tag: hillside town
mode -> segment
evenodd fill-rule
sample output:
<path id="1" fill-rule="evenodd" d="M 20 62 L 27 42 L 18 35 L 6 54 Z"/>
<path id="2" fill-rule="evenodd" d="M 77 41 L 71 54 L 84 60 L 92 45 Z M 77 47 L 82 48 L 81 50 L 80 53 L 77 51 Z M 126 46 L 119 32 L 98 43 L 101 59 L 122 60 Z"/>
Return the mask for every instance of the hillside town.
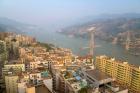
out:
<path id="1" fill-rule="evenodd" d="M 106 56 L 98 56 L 95 58 L 89 55 L 84 56 L 80 56 L 74 55 L 70 49 L 56 47 L 53 45 L 39 42 L 34 38 L 24 35 L 12 33 L 5 32 L 0 34 L 0 66 L 1 70 L 0 77 L 0 93 L 140 93 L 140 67 L 135 67 L 130 65 L 126 62 L 117 62 L 114 58 L 110 58 Z"/>

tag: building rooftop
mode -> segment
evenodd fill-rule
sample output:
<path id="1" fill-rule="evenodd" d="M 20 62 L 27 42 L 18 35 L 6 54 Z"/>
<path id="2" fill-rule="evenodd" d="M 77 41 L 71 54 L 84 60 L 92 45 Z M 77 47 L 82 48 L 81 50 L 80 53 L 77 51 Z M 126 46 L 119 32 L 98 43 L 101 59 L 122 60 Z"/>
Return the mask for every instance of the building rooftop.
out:
<path id="1" fill-rule="evenodd" d="M 97 69 L 93 69 L 95 70 L 87 70 L 86 73 L 90 76 L 99 81 L 102 80 L 106 79 L 111 78 L 110 76 L 102 72 Z"/>
<path id="2" fill-rule="evenodd" d="M 50 92 L 48 88 L 46 86 L 40 85 L 42 86 L 37 86 L 36 89 L 36 93 L 53 93 L 51 92 Z"/>
<path id="3" fill-rule="evenodd" d="M 107 58 L 109 62 L 110 61 L 116 62 L 122 65 L 127 65 L 135 69 L 140 70 L 140 66 L 131 64 L 127 64 L 129 63 L 121 60 L 117 60 L 114 58 L 109 57 L 105 55 L 100 55 L 102 56 L 97 56 L 97 58 L 102 58 L 100 59 L 105 58 Z"/>
<path id="4" fill-rule="evenodd" d="M 117 92 L 121 93 L 123 92 L 124 93 L 128 93 L 128 89 L 127 88 L 122 86 L 116 82 L 111 82 L 111 85 L 107 85 L 105 86 L 109 88 L 105 88 L 107 92 L 108 91 L 110 93 L 119 93 Z"/>
<path id="5" fill-rule="evenodd" d="M 34 87 L 34 85 L 30 83 L 28 83 L 25 85 L 29 88 Z"/>
<path id="6" fill-rule="evenodd" d="M 46 90 L 52 91 L 52 79 L 45 79 L 47 80 L 43 80 L 44 86 L 48 89 Z M 48 93 L 47 92 L 44 92 L 44 93 Z M 48 92 L 49 93 L 50 93 L 52 92 Z M 38 91 L 38 93 L 39 93 L 39 92 Z"/>

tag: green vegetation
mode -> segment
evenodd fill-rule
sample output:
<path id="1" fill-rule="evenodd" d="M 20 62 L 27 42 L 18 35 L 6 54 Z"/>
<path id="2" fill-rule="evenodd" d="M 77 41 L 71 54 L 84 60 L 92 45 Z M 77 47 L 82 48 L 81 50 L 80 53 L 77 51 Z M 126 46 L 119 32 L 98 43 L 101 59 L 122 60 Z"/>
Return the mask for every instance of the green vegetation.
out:
<path id="1" fill-rule="evenodd" d="M 54 49 L 55 46 L 52 44 L 45 43 L 39 42 L 37 42 L 38 44 L 44 47 L 46 47 L 46 51 L 48 51 Z"/>
<path id="2" fill-rule="evenodd" d="M 4 64 L 4 61 L 6 61 L 8 56 L 7 57 L 8 53 L 3 43 L 0 43 L 0 62 L 1 60 Z"/>
<path id="3" fill-rule="evenodd" d="M 10 41 L 15 42 L 17 41 L 17 40 L 15 38 Z"/>
<path id="4" fill-rule="evenodd" d="M 0 44 L 0 54 L 5 52 L 5 49 L 3 44 L 1 42 Z"/>
<path id="5" fill-rule="evenodd" d="M 79 91 L 77 92 L 79 93 L 88 93 L 87 88 L 83 88 Z"/>

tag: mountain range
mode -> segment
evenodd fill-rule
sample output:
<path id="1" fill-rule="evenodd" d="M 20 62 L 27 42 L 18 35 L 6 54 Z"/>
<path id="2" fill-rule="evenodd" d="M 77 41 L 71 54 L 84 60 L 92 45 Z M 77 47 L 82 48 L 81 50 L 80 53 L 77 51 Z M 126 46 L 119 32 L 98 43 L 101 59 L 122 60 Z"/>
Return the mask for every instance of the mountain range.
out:
<path id="1" fill-rule="evenodd" d="M 126 13 L 128 14 L 114 15 L 116 14 L 108 15 L 101 15 L 97 17 L 93 18 L 94 17 L 90 17 L 87 19 L 91 19 L 87 22 L 75 25 L 70 26 L 62 29 L 61 30 L 60 32 L 64 34 L 75 36 L 80 36 L 86 38 L 88 37 L 88 33 L 87 30 L 91 27 L 96 27 L 96 31 L 95 36 L 105 40 L 109 40 L 113 38 L 114 37 L 115 37 L 121 33 L 127 33 L 125 32 L 129 31 L 133 32 L 136 35 L 140 34 L 140 14 L 135 13 L 131 14 L 133 13 Z"/>
<path id="2" fill-rule="evenodd" d="M 96 27 L 96 31 L 95 36 L 105 40 L 110 40 L 114 37 L 118 36 L 121 33 L 127 33 L 125 32 L 129 31 L 133 32 L 137 37 L 140 37 L 140 14 L 136 13 L 128 13 L 124 14 L 103 14 L 96 16 L 89 16 L 75 20 L 74 25 L 69 26 L 61 29 L 62 30 L 58 31 L 64 34 L 75 36 L 80 36 L 84 38 L 88 38 L 89 36 L 87 32 L 87 28 L 88 29 L 93 26 Z M 8 18 L 0 17 L 0 32 L 9 32 L 24 33 L 31 30 L 35 31 L 35 30 L 37 26 L 33 25 L 27 24 L 13 20 Z"/>
<path id="3" fill-rule="evenodd" d="M 12 32 L 19 33 L 23 33 L 27 30 L 26 29 L 32 28 L 30 27 L 36 27 L 33 25 L 27 24 L 20 22 L 19 22 L 15 20 L 10 19 L 8 18 L 0 17 L 0 32 Z"/>

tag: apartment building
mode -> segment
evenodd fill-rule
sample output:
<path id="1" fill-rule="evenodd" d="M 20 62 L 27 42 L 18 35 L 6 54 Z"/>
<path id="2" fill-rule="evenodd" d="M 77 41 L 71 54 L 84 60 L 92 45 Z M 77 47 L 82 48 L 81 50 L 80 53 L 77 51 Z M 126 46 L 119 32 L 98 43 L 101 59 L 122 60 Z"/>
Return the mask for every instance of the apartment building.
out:
<path id="1" fill-rule="evenodd" d="M 127 63 L 129 62 L 123 62 L 115 60 L 115 58 L 110 58 L 106 56 L 97 56 L 96 58 L 96 62 L 95 64 L 97 68 L 98 69 L 116 79 L 117 79 L 118 83 L 119 83 L 124 86 L 129 88 L 129 90 L 134 92 L 135 93 L 140 92 L 140 67 L 137 67 L 133 65 L 129 64 Z"/>
<path id="2" fill-rule="evenodd" d="M 9 93 L 18 93 L 18 86 L 17 82 L 18 80 L 18 76 L 16 75 L 9 75 L 5 76 L 6 92 Z"/>
<path id="3" fill-rule="evenodd" d="M 25 71 L 25 64 L 21 64 L 15 63 L 17 64 L 8 64 L 4 65 L 4 68 L 7 69 L 13 68 L 14 69 L 18 69 L 24 71 Z"/>

